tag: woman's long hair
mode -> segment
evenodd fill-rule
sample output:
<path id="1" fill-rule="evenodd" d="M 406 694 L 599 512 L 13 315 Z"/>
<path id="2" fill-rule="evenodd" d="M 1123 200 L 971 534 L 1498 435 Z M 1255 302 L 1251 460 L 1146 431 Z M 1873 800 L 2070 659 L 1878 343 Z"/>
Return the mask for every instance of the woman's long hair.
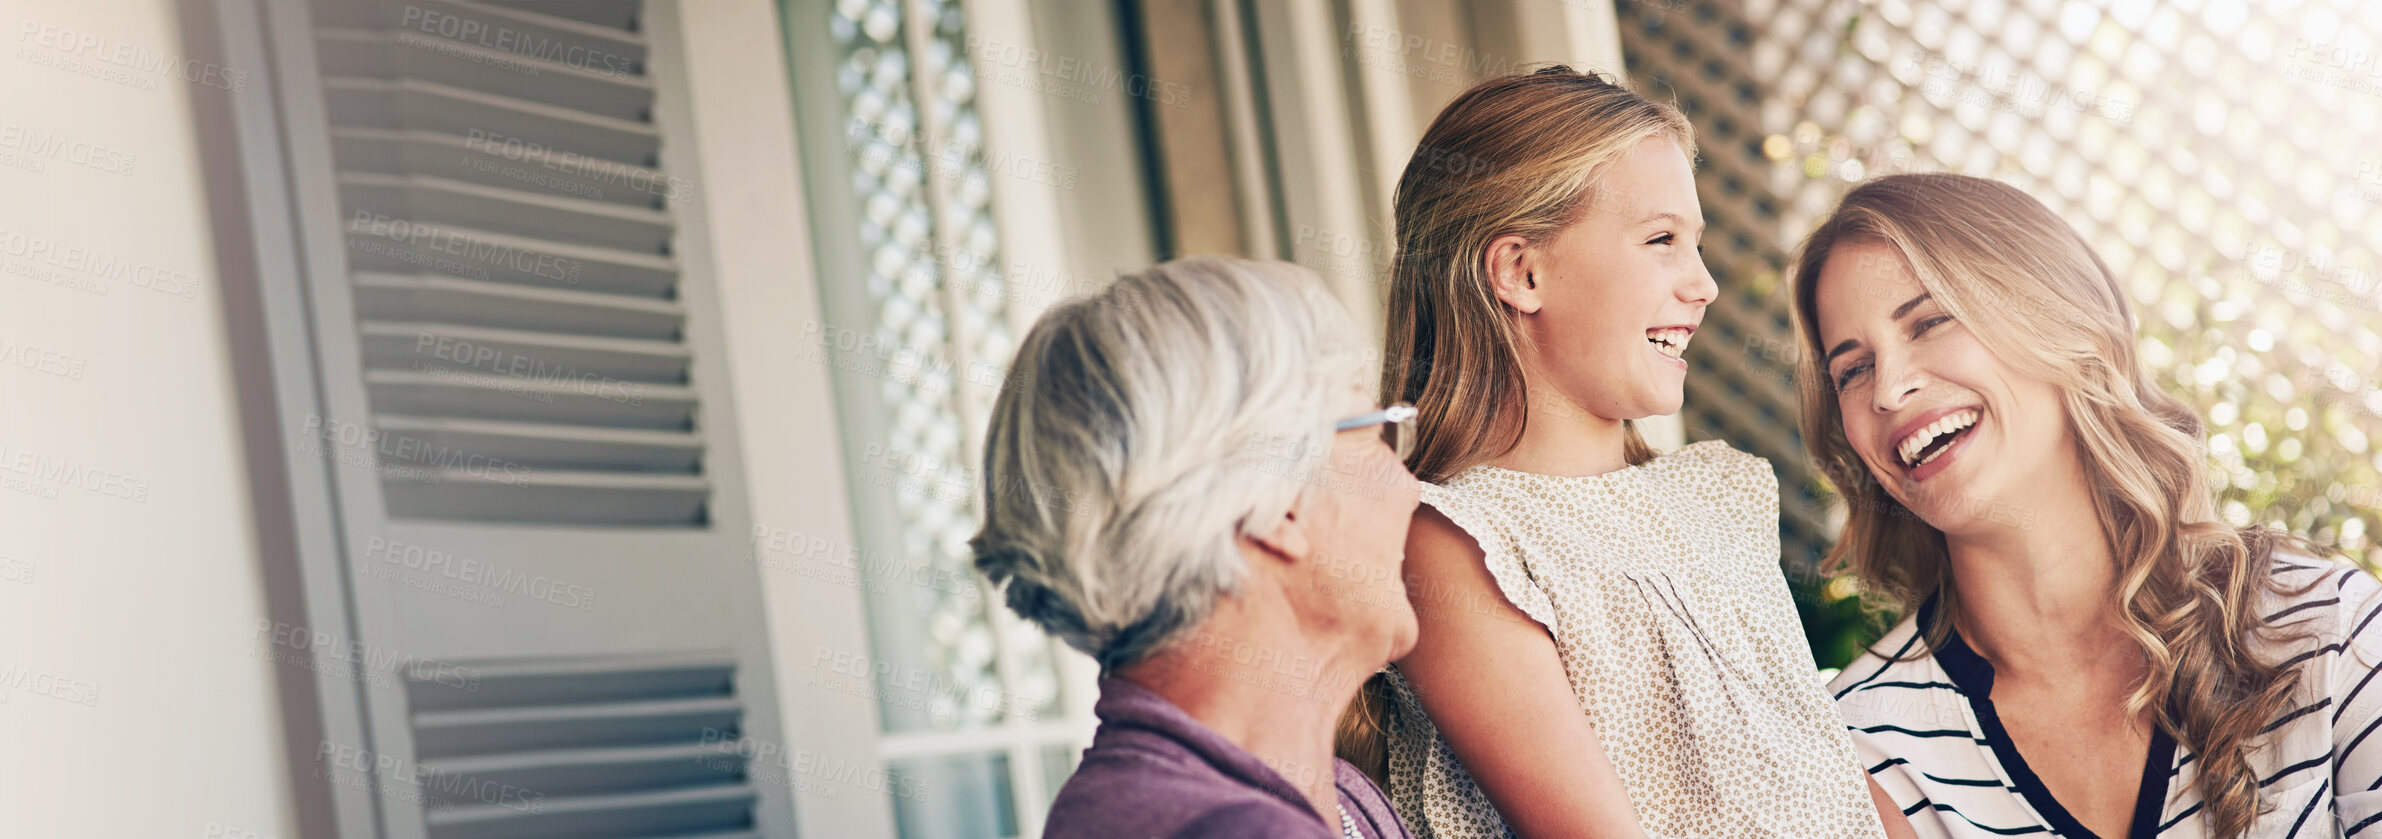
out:
<path id="1" fill-rule="evenodd" d="M 1597 201 L 1597 179 L 1606 167 L 1649 137 L 1669 137 L 1692 161 L 1695 151 L 1693 130 L 1677 109 L 1651 101 L 1606 77 L 1558 65 L 1485 81 L 1459 96 L 1437 115 L 1405 169 L 1393 198 L 1397 245 L 1388 300 L 1381 404 L 1405 401 L 1417 406 L 1417 444 L 1406 465 L 1421 480 L 1437 483 L 1510 451 L 1520 441 L 1530 409 L 1522 362 L 1531 343 L 1509 308 L 1494 296 L 1487 269 L 1487 247 L 1497 237 L 1516 234 L 1540 243 L 1576 224 Z M 1382 677 L 1370 679 L 1340 723 L 1338 752 L 1379 780 L 1387 773 L 1381 717 L 1387 701 Z M 1634 465 L 1653 459 L 1651 447 L 1625 422 L 1625 458 Z"/>
<path id="2" fill-rule="evenodd" d="M 1823 366 L 1816 305 L 1816 280 L 1837 246 L 1880 242 L 1898 251 L 1919 284 L 1997 358 L 2025 375 L 2056 384 L 2106 541 L 2118 566 L 2117 621 L 2147 661 L 2147 675 L 2125 701 L 2130 715 L 2154 710 L 2156 723 L 2200 758 L 2198 785 L 2214 835 L 2238 836 L 2258 814 L 2258 779 L 2248 757 L 2263 729 L 2289 710 L 2299 675 L 2257 655 L 2259 644 L 2301 636 L 2265 622 L 2259 602 L 2266 594 L 2290 594 L 2274 576 L 2273 553 L 2279 543 L 2315 550 L 2274 530 L 2230 528 L 2218 518 L 2199 418 L 2189 406 L 2160 389 L 2137 355 L 2134 318 L 2124 286 L 2077 232 L 2031 196 L 1998 181 L 1952 174 L 1888 175 L 1854 188 L 1802 247 L 1794 270 L 1795 308 L 1802 344 L 1800 367 L 1803 436 L 1811 457 L 1848 505 L 1848 520 L 1826 563 L 1832 574 L 1851 570 L 1879 605 L 1907 614 L 1931 595 L 1940 599 L 1930 650 L 1944 642 L 1960 607 L 1943 534 L 1903 507 L 1876 482 L 1843 433 L 1842 413 Z"/>

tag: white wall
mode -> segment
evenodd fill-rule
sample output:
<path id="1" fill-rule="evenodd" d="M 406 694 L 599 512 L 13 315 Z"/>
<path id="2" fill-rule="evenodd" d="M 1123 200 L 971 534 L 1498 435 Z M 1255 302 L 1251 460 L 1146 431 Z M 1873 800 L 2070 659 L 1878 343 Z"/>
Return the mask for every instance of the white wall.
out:
<path id="1" fill-rule="evenodd" d="M 0 217 L 0 744 L 0 835 L 123 837 L 294 836 L 273 666 L 255 632 L 265 609 L 224 330 L 189 111 L 193 85 L 229 83 L 211 67 L 184 64 L 182 35 L 171 0 L 0 1 Z"/>
<path id="2" fill-rule="evenodd" d="M 721 311 L 753 524 L 769 534 L 753 544 L 764 553 L 773 539 L 813 540 L 839 548 L 854 545 L 831 386 L 826 366 L 799 361 L 812 346 L 803 325 L 823 322 L 810 244 L 781 29 L 773 0 L 697 0 L 679 3 L 677 33 L 684 44 L 688 106 L 700 169 L 700 223 L 707 238 Z M 786 570 L 786 562 L 814 563 L 776 553 L 759 570 L 787 749 L 840 764 L 877 765 L 877 708 L 872 698 L 816 688 L 803 677 L 817 672 L 816 651 L 869 649 L 859 591 Z M 880 837 L 893 835 L 891 800 L 871 790 L 790 777 L 795 782 L 794 808 L 798 834 L 805 837 Z"/>

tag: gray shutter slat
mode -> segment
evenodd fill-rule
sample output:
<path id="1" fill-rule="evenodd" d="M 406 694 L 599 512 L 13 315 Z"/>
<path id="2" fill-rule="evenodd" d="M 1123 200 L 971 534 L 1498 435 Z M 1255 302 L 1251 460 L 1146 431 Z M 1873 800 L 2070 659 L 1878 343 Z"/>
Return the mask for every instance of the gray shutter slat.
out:
<path id="1" fill-rule="evenodd" d="M 497 143 L 509 138 L 561 152 L 569 152 L 607 160 L 653 165 L 661 138 L 651 124 L 599 116 L 435 83 L 349 77 L 326 77 L 322 83 L 333 127 L 428 130 Z"/>
<path id="2" fill-rule="evenodd" d="M 452 37 L 468 37 L 515 53 L 535 56 L 556 54 L 557 48 L 575 47 L 621 57 L 633 65 L 626 72 L 641 75 L 648 52 L 644 35 L 620 26 L 610 26 L 498 5 L 454 0 L 380 0 L 371 3 L 354 0 L 317 0 L 311 9 L 317 28 L 362 28 L 407 29 L 433 35 L 452 32 Z M 571 61 L 579 57 L 563 54 L 560 60 Z M 626 17 L 634 19 L 634 2 Z M 531 8 L 549 8 L 558 4 L 549 3 Z"/>
<path id="3" fill-rule="evenodd" d="M 414 716 L 417 753 L 425 758 L 552 749 L 574 744 L 598 746 L 629 745 L 705 739 L 705 732 L 737 732 L 743 705 L 733 698 L 708 698 L 654 700 L 424 712 Z"/>
<path id="4" fill-rule="evenodd" d="M 674 185 L 669 176 L 658 170 L 611 159 L 534 157 L 528 147 L 509 147 L 499 141 L 436 132 L 358 127 L 331 131 L 334 149 L 343 170 L 351 172 L 406 173 L 511 189 L 522 189 L 624 205 L 660 208 Z"/>
<path id="5" fill-rule="evenodd" d="M 621 428 L 683 429 L 693 426 L 696 399 L 692 389 L 680 386 L 614 382 L 559 375 L 525 382 L 515 377 L 444 370 L 373 370 L 364 375 L 372 404 L 389 413 L 424 414 L 531 422 L 575 422 Z"/>
<path id="6" fill-rule="evenodd" d="M 684 525 L 699 520 L 711 490 L 710 482 L 698 476 L 646 473 L 508 469 L 424 469 L 394 468 L 386 471 L 383 482 L 384 496 L 392 517 L 481 522 L 640 527 Z"/>
<path id="7" fill-rule="evenodd" d="M 687 787 L 732 785 L 741 782 L 745 767 L 729 747 L 718 742 L 704 744 L 699 739 L 684 743 L 544 751 L 530 751 L 424 760 L 419 764 L 425 775 L 461 776 L 479 783 L 429 791 L 432 806 L 471 803 L 473 786 L 497 784 L 535 791 L 547 798 L 601 795 Z"/>
<path id="8" fill-rule="evenodd" d="M 386 273 L 430 270 L 489 281 L 613 292 L 659 298 L 673 295 L 678 269 L 668 258 L 618 249 L 558 242 L 432 221 L 411 222 L 401 218 L 356 217 L 351 209 L 345 234 L 355 270 Z"/>
<path id="9" fill-rule="evenodd" d="M 548 242 L 602 246 L 649 254 L 663 253 L 673 232 L 668 214 L 656 210 L 510 189 L 429 176 L 346 172 L 338 180 L 343 204 L 352 214 L 359 211 L 517 236 Z"/>
<path id="10" fill-rule="evenodd" d="M 317 37 L 324 73 L 331 76 L 406 77 L 623 119 L 642 119 L 649 111 L 654 93 L 649 81 L 599 64 L 595 70 L 412 30 L 317 29 Z"/>
<path id="11" fill-rule="evenodd" d="M 482 0 L 487 6 L 512 10 L 517 14 L 547 18 L 558 22 L 573 21 L 619 31 L 634 32 L 639 30 L 638 18 L 642 10 L 642 0 L 570 0 L 566 2 L 551 0 Z"/>
<path id="12" fill-rule="evenodd" d="M 416 679 L 407 683 L 408 701 L 414 711 L 461 710 L 546 705 L 568 702 L 625 701 L 732 695 L 737 661 L 726 653 L 672 653 L 651 655 L 517 659 L 451 662 L 455 667 L 468 667 L 474 678 L 465 684 Z"/>
<path id="13" fill-rule="evenodd" d="M 451 419 L 382 414 L 374 417 L 374 424 L 390 438 L 406 440 L 426 453 L 464 452 L 531 469 L 694 473 L 705 444 L 699 434 L 688 432 L 611 428 L 474 419 Z M 402 454 L 394 462 L 404 463 Z"/>
<path id="14" fill-rule="evenodd" d="M 675 340 L 684 328 L 685 312 L 678 302 L 545 287 L 532 287 L 477 281 L 449 275 L 418 273 L 358 273 L 355 278 L 359 314 L 369 320 L 398 321 L 426 321 L 462 325 L 655 340 Z"/>
<path id="15" fill-rule="evenodd" d="M 511 839 L 521 837 L 675 835 L 688 830 L 730 831 L 749 826 L 757 794 L 749 783 L 732 786 L 695 788 L 657 792 L 541 799 L 536 813 L 503 804 L 479 804 L 429 809 L 426 820 L 434 839 Z"/>
<path id="16" fill-rule="evenodd" d="M 490 372 L 522 378 L 593 375 L 631 382 L 678 383 L 685 380 L 690 350 L 676 342 L 585 336 L 551 332 L 473 327 L 449 324 L 366 321 L 359 326 L 367 367 L 386 369 L 450 369 L 468 372 Z"/>

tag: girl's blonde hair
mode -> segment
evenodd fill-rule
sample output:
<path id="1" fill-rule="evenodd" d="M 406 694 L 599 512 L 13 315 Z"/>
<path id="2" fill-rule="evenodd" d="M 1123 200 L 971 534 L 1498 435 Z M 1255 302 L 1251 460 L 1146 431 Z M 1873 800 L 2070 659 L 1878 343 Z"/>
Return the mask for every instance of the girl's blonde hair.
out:
<path id="1" fill-rule="evenodd" d="M 1672 139 L 1692 162 L 1696 153 L 1693 129 L 1679 111 L 1638 94 L 1608 77 L 1556 65 L 1481 82 L 1445 107 L 1425 132 L 1395 191 L 1396 250 L 1388 302 L 1381 402 L 1412 402 L 1418 441 L 1406 464 L 1419 479 L 1437 483 L 1505 453 L 1519 442 L 1531 408 L 1522 363 L 1531 342 L 1510 309 L 1494 295 L 1487 269 L 1487 245 L 1500 236 L 1517 235 L 1543 243 L 1573 225 L 1608 195 L 1597 187 L 1605 168 L 1651 136 Z M 1386 687 L 1376 675 L 1341 720 L 1339 752 L 1380 780 L 1386 760 L 1380 723 Z M 1625 421 L 1625 456 L 1632 465 L 1652 460 L 1655 453 Z"/>
<path id="2" fill-rule="evenodd" d="M 1841 409 L 1825 369 L 1816 309 L 1817 279 L 1836 247 L 1878 242 L 1895 249 L 1923 289 L 1996 357 L 2022 374 L 2055 383 L 2118 573 L 2117 620 L 2148 661 L 2148 674 L 2126 700 L 2129 714 L 2154 709 L 2157 724 L 2201 759 L 2198 782 L 2215 835 L 2240 835 L 2257 815 L 2258 779 L 2248 757 L 2263 729 L 2290 708 L 2298 674 L 2257 656 L 2253 635 L 2272 642 L 2297 637 L 2260 618 L 2261 595 L 2288 593 L 2274 575 L 2272 556 L 2279 543 L 2318 550 L 2271 529 L 2233 529 L 2218 518 L 2199 419 L 2190 406 L 2161 390 L 2137 356 L 2133 313 L 2124 286 L 2077 232 L 2034 198 L 2002 182 L 1953 174 L 1931 173 L 1884 176 L 1855 188 L 1802 246 L 1794 271 L 1795 311 L 1802 340 L 1800 367 L 1803 437 L 1813 461 L 1847 503 L 1849 518 L 1826 563 L 1831 573 L 1854 572 L 1876 604 L 1907 615 L 1932 595 L 1940 604 L 1927 648 L 1943 644 L 1962 602 L 1954 588 L 1943 534 L 1903 507 L 1878 484 L 1844 436 Z"/>
<path id="3" fill-rule="evenodd" d="M 1508 452 L 1520 439 L 1530 410 L 1522 360 L 1531 340 L 1493 291 L 1486 264 L 1488 243 L 1507 234 L 1545 242 L 1576 223 L 1606 194 L 1596 187 L 1606 167 L 1649 137 L 1671 138 L 1692 162 L 1696 152 L 1693 129 L 1676 108 L 1654 102 L 1604 76 L 1557 65 L 1482 82 L 1450 103 L 1426 131 L 1395 192 L 1396 249 L 1389 296 L 1381 399 L 1387 404 L 1405 400 L 1417 406 L 1418 443 L 1407 464 L 1422 481 L 1438 482 Z M 1636 465 L 1654 456 L 1631 426 L 1626 433 L 1628 461 Z"/>

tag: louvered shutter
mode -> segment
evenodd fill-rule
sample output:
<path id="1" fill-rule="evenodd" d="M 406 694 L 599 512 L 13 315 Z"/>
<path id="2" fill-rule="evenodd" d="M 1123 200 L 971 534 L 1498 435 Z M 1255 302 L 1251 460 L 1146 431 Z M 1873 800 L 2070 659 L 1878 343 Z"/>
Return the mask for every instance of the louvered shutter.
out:
<path id="1" fill-rule="evenodd" d="M 654 85 L 641 72 L 646 50 L 635 32 L 531 12 L 454 3 L 373 4 L 319 3 L 315 31 L 373 419 L 382 441 L 405 441 L 396 459 L 419 469 L 383 470 L 389 513 L 401 517 L 546 522 L 685 524 L 699 522 L 710 487 L 698 468 L 704 446 L 695 423 L 677 265 L 668 252 L 674 226 L 664 204 L 672 179 L 656 169 L 661 135 L 650 119 Z"/>
<path id="2" fill-rule="evenodd" d="M 673 142 L 667 45 L 648 43 L 642 2 L 467 3 L 442 0 L 321 0 L 305 5 L 267 4 L 323 407 L 294 444 L 331 470 L 364 695 L 366 744 L 325 746 L 320 767 L 335 786 L 368 788 L 383 836 L 403 837 L 788 835 L 791 764 L 770 744 L 781 743 L 754 569 L 742 559 L 746 512 L 708 279 L 689 270 L 682 214 L 696 211 L 687 142 Z"/>

